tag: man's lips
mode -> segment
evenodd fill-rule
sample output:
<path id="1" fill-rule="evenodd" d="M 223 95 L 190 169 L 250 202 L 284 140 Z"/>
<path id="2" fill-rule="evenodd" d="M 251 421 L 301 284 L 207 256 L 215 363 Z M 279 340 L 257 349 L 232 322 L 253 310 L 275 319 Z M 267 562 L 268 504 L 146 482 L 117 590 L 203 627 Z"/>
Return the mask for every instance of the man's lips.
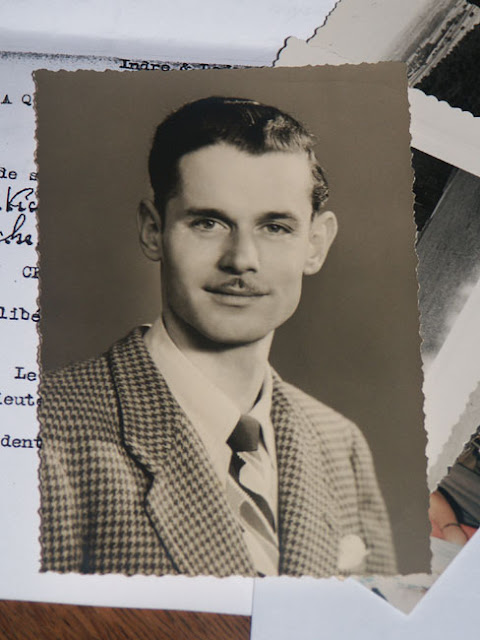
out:
<path id="1" fill-rule="evenodd" d="M 204 288 L 207 292 L 221 295 L 243 297 L 261 297 L 267 295 L 268 292 L 255 286 L 253 286 L 241 281 L 242 282 L 223 283 L 211 286 L 205 286 Z"/>

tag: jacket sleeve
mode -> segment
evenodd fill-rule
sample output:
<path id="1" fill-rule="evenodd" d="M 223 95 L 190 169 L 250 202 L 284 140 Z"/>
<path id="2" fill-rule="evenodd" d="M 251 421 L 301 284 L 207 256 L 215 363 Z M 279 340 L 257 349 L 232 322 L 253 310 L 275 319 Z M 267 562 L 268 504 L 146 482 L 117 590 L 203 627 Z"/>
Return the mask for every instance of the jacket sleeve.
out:
<path id="1" fill-rule="evenodd" d="M 64 458 L 64 445 L 49 440 L 44 434 L 42 438 L 40 473 L 40 481 L 41 503 L 40 511 L 41 519 L 41 571 L 76 572 L 81 571 L 82 555 L 82 545 L 81 524 L 75 489 L 68 474 Z"/>
<path id="2" fill-rule="evenodd" d="M 380 491 L 376 477 L 371 453 L 365 438 L 358 428 L 354 427 L 352 446 L 352 465 L 354 470 L 356 483 L 359 517 L 363 536 L 368 552 L 365 575 L 386 574 L 396 574 L 397 568 L 390 524 L 383 498 Z"/>
<path id="3" fill-rule="evenodd" d="M 41 555 L 41 571 L 74 572 L 81 572 L 82 554 L 82 541 L 81 494 L 76 486 L 76 478 L 74 467 L 78 447 L 74 437 L 75 419 L 70 406 L 75 403 L 75 394 L 62 376 L 55 373 L 43 375 L 39 391 L 41 400 L 38 415 L 41 441 L 39 478 L 40 484 L 40 508 L 41 526 L 40 533 Z"/>

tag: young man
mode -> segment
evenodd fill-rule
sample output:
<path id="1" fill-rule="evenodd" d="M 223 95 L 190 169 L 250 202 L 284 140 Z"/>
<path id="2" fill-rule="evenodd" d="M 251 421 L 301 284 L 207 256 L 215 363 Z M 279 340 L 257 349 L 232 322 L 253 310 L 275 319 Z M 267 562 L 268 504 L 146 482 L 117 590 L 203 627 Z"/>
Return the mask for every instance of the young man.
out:
<path id="1" fill-rule="evenodd" d="M 213 574 L 324 576 L 350 572 L 393 573 L 395 568 L 389 525 L 367 446 L 357 427 L 340 415 L 282 380 L 267 362 L 274 331 L 294 313 L 300 299 L 302 278 L 320 270 L 338 228 L 334 214 L 324 209 L 328 186 L 314 155 L 313 139 L 296 120 L 275 108 L 244 99 L 208 98 L 185 105 L 158 126 L 148 165 L 155 199 L 141 202 L 139 213 L 140 243 L 147 258 L 161 262 L 162 314 L 150 328 L 140 326 L 100 357 L 45 376 L 42 384 L 41 431 L 43 441 L 41 470 L 42 562 L 43 570 L 91 572 Z"/>

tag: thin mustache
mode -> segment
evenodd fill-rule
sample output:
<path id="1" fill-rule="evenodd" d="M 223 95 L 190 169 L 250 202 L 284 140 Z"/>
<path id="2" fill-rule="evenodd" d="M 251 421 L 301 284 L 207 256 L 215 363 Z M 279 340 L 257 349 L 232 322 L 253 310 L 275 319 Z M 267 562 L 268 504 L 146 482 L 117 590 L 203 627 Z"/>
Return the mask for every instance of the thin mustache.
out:
<path id="1" fill-rule="evenodd" d="M 233 278 L 214 285 L 207 285 L 204 289 L 210 292 L 230 295 L 253 296 L 260 296 L 267 295 L 268 291 L 252 283 L 247 282 L 242 278 Z"/>

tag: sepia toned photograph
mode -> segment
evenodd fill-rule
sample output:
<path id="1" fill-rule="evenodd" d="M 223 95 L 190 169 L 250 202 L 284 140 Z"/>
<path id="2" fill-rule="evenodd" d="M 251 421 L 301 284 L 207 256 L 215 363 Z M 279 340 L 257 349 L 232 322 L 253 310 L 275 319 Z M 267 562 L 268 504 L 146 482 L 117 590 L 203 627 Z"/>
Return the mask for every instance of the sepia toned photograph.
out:
<path id="1" fill-rule="evenodd" d="M 40 336 L 40 534 L 42 571 L 90 573 L 276 576 L 387 575 L 430 571 L 428 508 L 413 205 L 406 67 L 400 63 L 319 68 L 149 72 L 35 72 L 39 187 Z"/>

